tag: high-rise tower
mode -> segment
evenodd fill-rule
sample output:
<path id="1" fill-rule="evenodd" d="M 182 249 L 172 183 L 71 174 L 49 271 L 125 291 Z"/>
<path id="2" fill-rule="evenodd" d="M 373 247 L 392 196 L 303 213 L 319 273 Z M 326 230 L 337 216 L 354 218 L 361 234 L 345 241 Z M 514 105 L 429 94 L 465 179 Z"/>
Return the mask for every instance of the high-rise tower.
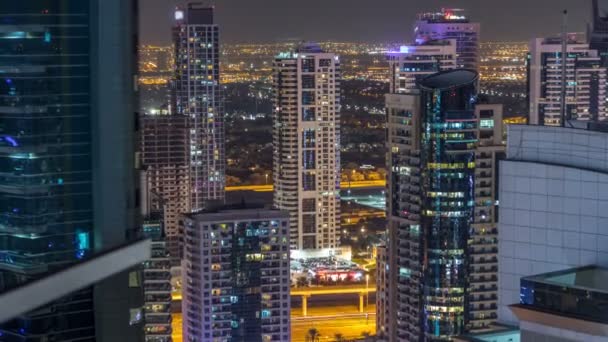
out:
<path id="1" fill-rule="evenodd" d="M 190 178 L 189 131 L 188 126 L 189 118 L 183 115 L 169 113 L 165 110 L 160 110 L 156 114 L 146 113 L 140 118 L 140 147 L 142 166 L 146 170 L 145 187 L 150 192 L 162 198 L 162 207 L 153 209 L 162 211 L 164 234 L 173 265 L 179 265 L 181 252 L 180 248 L 179 219 L 181 214 L 190 211 Z"/>
<path id="2" fill-rule="evenodd" d="M 431 40 L 454 39 L 457 41 L 456 45 L 457 55 L 457 68 L 464 68 L 478 70 L 479 59 L 480 23 L 471 22 L 459 9 L 442 9 L 439 13 L 422 13 L 418 15 L 418 19 L 415 23 L 415 41 L 420 42 Z"/>
<path id="3" fill-rule="evenodd" d="M 603 66 L 608 66 L 608 3 L 604 0 L 592 0 L 592 22 L 588 29 L 588 33 L 589 47 L 597 51 L 602 61 Z"/>
<path id="4" fill-rule="evenodd" d="M 277 56 L 274 62 L 274 112 L 273 133 L 274 155 L 273 161 L 274 195 L 274 203 L 277 207 L 290 213 L 290 236 L 292 249 L 312 249 L 335 248 L 339 243 L 338 236 L 340 224 L 340 86 L 340 63 L 336 54 L 324 52 L 317 44 L 303 44 L 293 52 L 283 53 Z"/>
<path id="5" fill-rule="evenodd" d="M 495 163 L 502 149 L 502 106 L 480 103 L 476 93 L 477 73 L 471 70 L 448 70 L 428 76 L 418 82 L 418 88 L 407 94 L 387 94 L 387 162 L 390 172 L 388 182 L 388 210 L 389 226 L 387 247 L 377 265 L 383 270 L 382 284 L 377 291 L 378 334 L 392 341 L 434 341 L 445 340 L 469 330 L 481 329 L 496 317 L 495 298 L 485 297 L 476 293 L 496 286 L 496 265 L 487 264 L 486 254 L 496 253 L 495 190 Z"/>
<path id="6" fill-rule="evenodd" d="M 183 323 L 184 341 L 201 342 L 229 341 L 242 342 L 290 341 L 289 214 L 283 211 L 248 208 L 243 206 L 209 209 L 184 216 L 185 244 L 183 266 L 184 281 L 183 292 Z"/>
<path id="7" fill-rule="evenodd" d="M 569 35 L 567 45 L 565 98 L 565 119 L 601 121 L 606 120 L 608 115 L 605 100 L 606 94 L 607 68 L 602 66 L 602 61 L 597 51 L 590 48 L 588 44 L 578 39 L 573 35 Z M 529 123 L 536 125 L 550 125 L 557 126 L 562 125 L 561 113 L 562 87 L 562 38 L 536 38 L 530 42 L 530 50 L 528 70 Z"/>
<path id="8" fill-rule="evenodd" d="M 37 1 L 5 1 L 0 3 L 0 63 L 2 71 L 0 79 L 0 214 L 0 290 L 6 290 L 91 256 L 94 252 L 117 246 L 134 236 L 139 225 L 136 192 L 135 148 L 137 44 L 137 0 L 93 0 L 87 1 L 41 0 Z M 136 284 L 129 288 L 129 273 L 121 273 L 96 285 L 74 293 L 2 325 L 0 335 L 5 341 L 56 340 L 140 341 L 142 326 L 130 320 L 130 309 L 141 308 L 141 286 Z"/>
<path id="9" fill-rule="evenodd" d="M 176 25 L 173 32 L 175 48 L 175 79 L 171 106 L 174 113 L 188 117 L 189 121 L 189 145 L 191 197 L 190 202 L 192 212 L 203 209 L 207 201 L 223 201 L 225 182 L 225 133 L 223 99 L 220 85 L 219 66 L 219 27 L 214 22 L 214 8 L 197 3 L 189 3 L 185 9 L 178 9 L 175 13 Z"/>
<path id="10" fill-rule="evenodd" d="M 417 82 L 427 76 L 437 72 L 456 68 L 456 60 L 457 56 L 456 49 L 456 39 L 449 40 L 429 40 L 421 41 L 412 45 L 401 46 L 399 50 L 387 53 L 387 59 L 389 63 L 390 84 L 390 88 L 389 92 L 395 94 L 407 94 L 416 91 L 417 87 Z"/>

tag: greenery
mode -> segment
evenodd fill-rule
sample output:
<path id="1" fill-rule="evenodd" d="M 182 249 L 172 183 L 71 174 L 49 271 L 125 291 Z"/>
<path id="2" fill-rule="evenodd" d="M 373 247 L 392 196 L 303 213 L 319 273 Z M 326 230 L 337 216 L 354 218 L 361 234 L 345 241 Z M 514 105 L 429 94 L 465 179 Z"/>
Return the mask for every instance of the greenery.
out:
<path id="1" fill-rule="evenodd" d="M 312 329 L 309 329 L 306 340 L 308 341 L 306 342 L 318 342 L 320 337 L 320 335 L 319 331 L 315 328 L 310 328 Z"/>

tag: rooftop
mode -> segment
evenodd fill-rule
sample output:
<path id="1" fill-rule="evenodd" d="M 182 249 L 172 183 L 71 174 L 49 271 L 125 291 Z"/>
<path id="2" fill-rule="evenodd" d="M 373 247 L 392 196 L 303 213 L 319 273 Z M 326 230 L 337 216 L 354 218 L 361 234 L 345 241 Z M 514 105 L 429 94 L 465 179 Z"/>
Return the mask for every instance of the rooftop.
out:
<path id="1" fill-rule="evenodd" d="M 295 52 L 300 53 L 321 53 L 325 52 L 323 50 L 318 43 L 312 42 L 303 42 L 296 48 Z"/>
<path id="2" fill-rule="evenodd" d="M 464 15 L 464 9 L 458 9 L 442 8 L 440 12 L 427 12 L 418 14 L 418 20 L 425 21 L 432 23 L 468 23 L 469 19 Z"/>
<path id="3" fill-rule="evenodd" d="M 535 282 L 542 283 L 575 289 L 580 289 L 588 291 L 604 292 L 608 293 L 608 269 L 593 265 L 589 266 L 575 268 L 525 277 L 521 279 Z"/>
<path id="4" fill-rule="evenodd" d="M 486 331 L 477 333 L 473 333 L 462 336 L 455 338 L 455 342 L 521 342 L 521 333 L 519 328 L 510 326 L 496 324 L 490 327 L 491 331 Z"/>
<path id="5" fill-rule="evenodd" d="M 445 90 L 462 86 L 476 82 L 480 75 L 476 71 L 467 69 L 457 69 L 455 70 L 450 70 L 437 73 L 426 77 L 419 82 L 420 88 L 427 90 Z"/>
<path id="6" fill-rule="evenodd" d="M 197 221 L 241 221 L 261 219 L 270 219 L 289 218 L 288 212 L 266 207 L 262 204 L 256 203 L 241 203 L 226 205 L 218 203 L 210 203 L 209 208 L 196 212 L 183 214 L 183 216 Z"/>
<path id="7" fill-rule="evenodd" d="M 608 269 L 593 265 L 520 278 L 520 304 L 510 306 L 513 311 L 519 318 L 522 311 L 533 311 L 545 316 L 556 316 L 574 319 L 581 321 L 608 324 Z"/>

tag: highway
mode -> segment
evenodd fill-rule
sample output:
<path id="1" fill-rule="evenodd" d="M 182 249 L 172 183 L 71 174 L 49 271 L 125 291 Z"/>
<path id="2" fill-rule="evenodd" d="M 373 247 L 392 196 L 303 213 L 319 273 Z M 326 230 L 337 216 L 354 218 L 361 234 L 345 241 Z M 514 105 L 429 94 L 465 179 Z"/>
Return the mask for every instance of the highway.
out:
<path id="1" fill-rule="evenodd" d="M 334 286 L 312 287 L 296 288 L 292 288 L 290 292 L 291 296 L 298 296 L 307 295 L 307 296 L 339 294 L 340 295 L 347 294 L 351 294 L 368 293 L 376 292 L 375 286 L 369 286 L 367 289 L 365 286 L 358 285 L 354 286 Z"/>
<path id="2" fill-rule="evenodd" d="M 386 180 L 374 180 L 372 181 L 361 181 L 345 182 L 341 182 L 341 187 L 344 191 L 344 189 L 353 188 L 353 189 L 360 188 L 378 188 L 386 186 Z M 273 187 L 272 183 L 267 185 L 253 185 L 233 186 L 229 186 L 224 189 L 227 191 L 246 191 L 265 192 L 269 192 L 273 191 Z"/>
<path id="3" fill-rule="evenodd" d="M 324 315 L 320 312 L 316 312 L 311 308 L 310 312 L 314 315 L 306 318 L 300 317 L 296 317 L 292 310 L 291 333 L 291 342 L 305 342 L 309 329 L 314 328 L 319 332 L 319 341 L 335 341 L 335 334 L 342 334 L 343 338 L 350 339 L 361 338 L 363 333 L 367 332 L 373 335 L 376 331 L 375 320 L 375 306 L 370 306 L 367 313 L 359 314 L 353 306 L 352 311 L 341 312 L 332 308 L 317 308 L 334 313 L 328 315 Z"/>
<path id="4" fill-rule="evenodd" d="M 335 334 L 342 334 L 343 337 L 348 339 L 361 338 L 364 331 L 375 335 L 375 305 L 370 305 L 363 314 L 357 312 L 356 306 L 331 306 L 310 308 L 309 313 L 311 316 L 305 318 L 301 316 L 301 310 L 293 307 L 291 317 L 291 326 L 292 342 L 306 342 L 306 336 L 311 328 L 317 329 L 320 335 L 319 341 L 335 341 Z M 182 329 L 182 313 L 174 313 L 172 316 L 173 342 L 183 342 Z"/>

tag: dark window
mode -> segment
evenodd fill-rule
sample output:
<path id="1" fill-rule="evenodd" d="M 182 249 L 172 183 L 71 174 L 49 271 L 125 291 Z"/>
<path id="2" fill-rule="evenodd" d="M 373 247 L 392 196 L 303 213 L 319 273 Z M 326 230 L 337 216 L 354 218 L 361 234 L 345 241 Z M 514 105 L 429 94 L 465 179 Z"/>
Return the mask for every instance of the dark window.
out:
<path id="1" fill-rule="evenodd" d="M 302 221 L 303 233 L 316 233 L 316 214 L 304 214 L 302 217 Z"/>
<path id="2" fill-rule="evenodd" d="M 306 191 L 311 191 L 316 190 L 316 177 L 314 173 L 310 173 L 306 172 L 302 174 L 302 181 L 303 189 Z"/>
<path id="3" fill-rule="evenodd" d="M 314 105 L 315 101 L 315 92 L 313 91 L 302 91 L 302 105 Z"/>
<path id="4" fill-rule="evenodd" d="M 315 146 L 315 133 L 314 129 L 307 129 L 302 133 L 302 137 L 303 147 L 306 148 L 314 148 Z"/>
<path id="5" fill-rule="evenodd" d="M 315 152 L 314 150 L 306 150 L 304 151 L 303 152 L 303 159 L 302 161 L 304 169 L 310 170 L 311 169 L 316 169 Z"/>
<path id="6" fill-rule="evenodd" d="M 315 249 L 316 247 L 316 241 L 315 236 L 304 236 L 303 239 L 303 248 L 306 249 Z"/>
<path id="7" fill-rule="evenodd" d="M 313 107 L 304 107 L 302 110 L 302 120 L 305 121 L 313 121 L 316 119 L 315 114 L 315 108 Z"/>
<path id="8" fill-rule="evenodd" d="M 314 72 L 315 70 L 315 62 L 314 58 L 310 58 L 308 59 L 302 59 L 301 63 L 302 67 L 302 72 Z"/>
<path id="9" fill-rule="evenodd" d="M 302 202 L 302 210 L 305 212 L 315 212 L 316 210 L 316 199 L 312 198 L 308 199 L 303 199 Z"/>
<path id="10" fill-rule="evenodd" d="M 302 88 L 307 89 L 314 89 L 315 87 L 315 76 L 313 75 L 303 75 L 301 79 L 302 81 Z"/>
<path id="11" fill-rule="evenodd" d="M 331 59 L 320 59 L 319 62 L 319 67 L 330 67 L 331 65 Z"/>

